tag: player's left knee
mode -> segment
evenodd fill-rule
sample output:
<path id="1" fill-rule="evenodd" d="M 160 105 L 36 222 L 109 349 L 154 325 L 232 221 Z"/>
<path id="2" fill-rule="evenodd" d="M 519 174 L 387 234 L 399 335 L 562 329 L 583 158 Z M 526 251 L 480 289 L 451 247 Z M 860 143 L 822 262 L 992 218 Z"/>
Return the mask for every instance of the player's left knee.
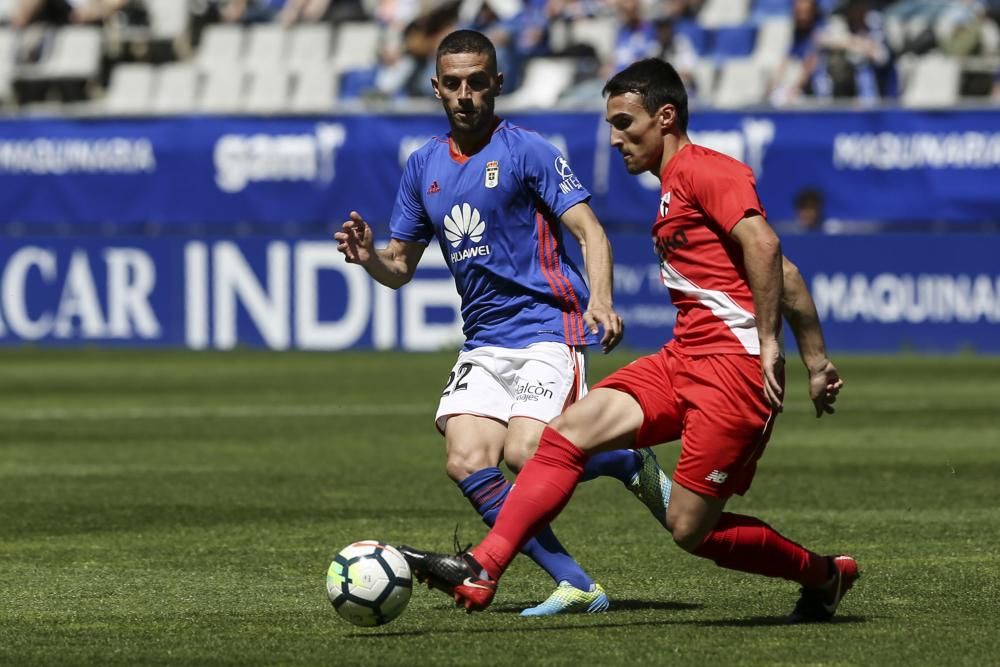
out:
<path id="1" fill-rule="evenodd" d="M 507 465 L 514 473 L 518 472 L 531 457 L 537 448 L 537 443 L 523 442 L 511 442 L 506 445 L 504 451 L 504 458 Z"/>
<path id="2" fill-rule="evenodd" d="M 673 539 L 678 546 L 688 552 L 693 552 L 702 544 L 710 529 L 694 518 L 686 517 L 674 517 L 670 523 L 670 527 Z"/>

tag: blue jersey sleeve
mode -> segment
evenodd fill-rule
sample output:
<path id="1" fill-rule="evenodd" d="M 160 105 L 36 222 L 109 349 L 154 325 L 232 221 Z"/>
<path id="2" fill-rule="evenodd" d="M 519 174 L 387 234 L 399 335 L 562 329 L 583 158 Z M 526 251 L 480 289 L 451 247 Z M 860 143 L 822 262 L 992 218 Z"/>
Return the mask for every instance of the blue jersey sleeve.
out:
<path id="1" fill-rule="evenodd" d="M 419 152 L 414 152 L 407 161 L 397 194 L 393 210 L 390 219 L 390 236 L 395 239 L 427 243 L 434 237 L 434 231 L 433 226 L 427 214 L 422 201 L 419 175 L 422 161 Z"/>
<path id="2" fill-rule="evenodd" d="M 520 147 L 520 161 L 526 185 L 539 197 L 557 218 L 567 210 L 578 203 L 589 200 L 591 195 L 584 187 L 572 170 L 567 159 L 551 144 L 539 135 L 531 132 L 524 132 Z"/>

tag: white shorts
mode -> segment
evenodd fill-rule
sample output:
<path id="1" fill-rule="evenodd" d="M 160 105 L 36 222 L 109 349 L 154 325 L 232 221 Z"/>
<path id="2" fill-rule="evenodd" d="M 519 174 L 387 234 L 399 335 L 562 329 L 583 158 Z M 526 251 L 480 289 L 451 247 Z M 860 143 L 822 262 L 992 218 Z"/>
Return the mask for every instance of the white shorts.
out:
<path id="1" fill-rule="evenodd" d="M 528 417 L 547 423 L 556 417 L 570 404 L 583 397 L 587 392 L 584 349 L 554 342 L 540 342 L 526 348 L 514 349 L 489 346 L 461 352 L 448 377 L 435 418 L 435 424 L 442 434 L 449 416 L 466 414 L 489 417 L 507 424 L 512 417 Z"/>

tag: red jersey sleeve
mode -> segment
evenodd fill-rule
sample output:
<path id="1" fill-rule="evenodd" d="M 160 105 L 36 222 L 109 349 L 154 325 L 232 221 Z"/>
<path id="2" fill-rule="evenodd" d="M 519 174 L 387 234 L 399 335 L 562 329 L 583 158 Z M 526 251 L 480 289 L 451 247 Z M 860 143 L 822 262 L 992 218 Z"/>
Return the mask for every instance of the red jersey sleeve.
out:
<path id="1" fill-rule="evenodd" d="M 712 156 L 711 158 L 698 161 L 697 168 L 690 171 L 688 175 L 689 186 L 696 203 L 708 217 L 716 223 L 728 234 L 739 221 L 750 215 L 766 215 L 756 190 L 755 179 L 751 169 L 738 161 L 722 156 Z"/>

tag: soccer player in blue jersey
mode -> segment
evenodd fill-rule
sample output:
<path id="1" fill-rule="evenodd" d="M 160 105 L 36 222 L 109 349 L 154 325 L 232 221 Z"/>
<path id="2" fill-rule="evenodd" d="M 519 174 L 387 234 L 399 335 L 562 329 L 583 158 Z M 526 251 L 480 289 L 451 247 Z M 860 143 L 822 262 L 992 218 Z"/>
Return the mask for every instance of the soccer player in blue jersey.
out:
<path id="1" fill-rule="evenodd" d="M 445 137 L 433 138 L 408 158 L 390 222 L 391 239 L 385 248 L 375 249 L 372 229 L 356 211 L 334 236 L 348 262 L 360 264 L 379 283 L 396 289 L 410 280 L 428 243 L 436 237 L 460 293 L 466 342 L 444 386 L 435 423 L 446 439 L 447 471 L 487 524 L 491 526 L 511 488 L 498 466 L 503 460 L 515 473 L 533 453 L 545 425 L 586 392 L 583 347 L 599 343 L 607 353 L 620 341 L 624 325 L 612 306 L 612 261 L 610 243 L 588 203 L 590 196 L 559 151 L 541 136 L 496 117 L 493 104 L 503 82 L 492 43 L 479 32 L 464 30 L 448 34 L 437 50 L 437 77 L 431 80 L 437 98 L 441 100 L 452 131 Z M 554 578 L 558 588 L 542 605 L 523 611 L 525 615 L 604 611 L 609 603 L 605 593 L 568 554 L 548 527 L 522 549 Z M 664 525 L 670 482 L 648 450 L 622 450 L 592 457 L 584 477 L 612 476 L 624 482 Z M 590 287 L 566 252 L 563 243 L 563 226 L 580 243 Z"/>

